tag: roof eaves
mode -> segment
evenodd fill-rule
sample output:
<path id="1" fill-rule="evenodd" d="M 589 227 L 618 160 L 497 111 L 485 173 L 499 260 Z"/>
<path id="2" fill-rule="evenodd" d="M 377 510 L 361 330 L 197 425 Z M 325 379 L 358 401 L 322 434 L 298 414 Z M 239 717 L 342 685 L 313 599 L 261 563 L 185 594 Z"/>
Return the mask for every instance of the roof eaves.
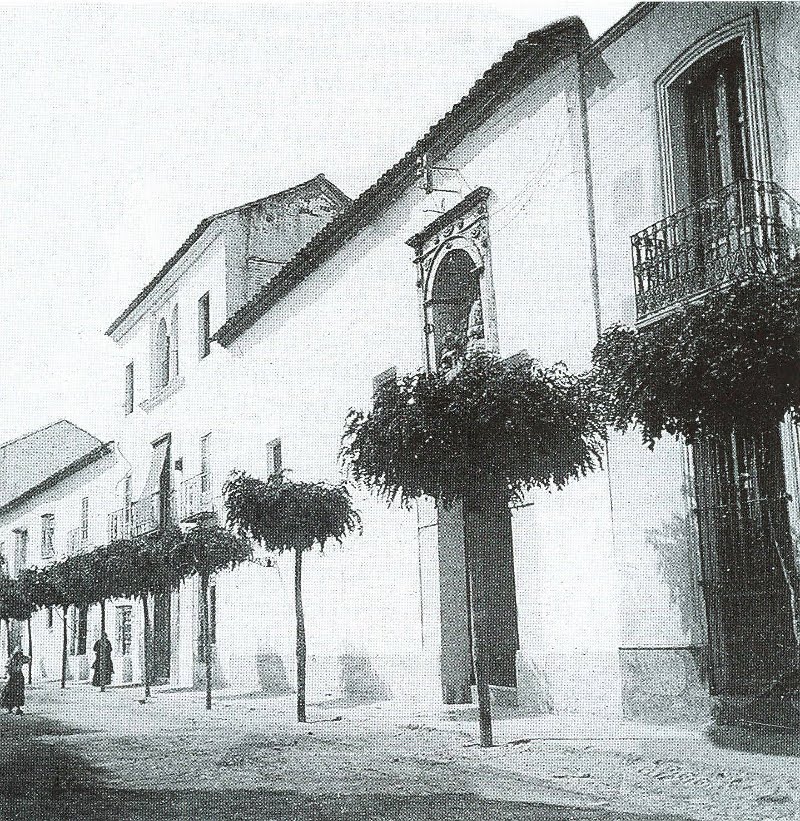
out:
<path id="1" fill-rule="evenodd" d="M 298 191 L 316 182 L 324 187 L 346 207 L 353 201 L 321 173 L 310 179 L 291 187 L 250 202 L 213 214 L 205 218 L 200 222 L 172 256 L 107 329 L 106 336 L 112 336 L 122 324 L 150 294 L 177 263 L 189 250 L 211 224 L 218 219 L 265 203 L 269 201 Z"/>
<path id="2" fill-rule="evenodd" d="M 48 477 L 34 486 L 27 489 L 17 496 L 0 505 L 0 514 L 4 514 L 36 495 L 49 489 L 61 481 L 113 452 L 113 442 L 102 443 L 96 448 Z"/>
<path id="3" fill-rule="evenodd" d="M 533 32 L 518 42 L 480 77 L 467 94 L 447 113 L 398 161 L 336 217 L 319 231 L 253 298 L 227 319 L 214 337 L 223 346 L 230 344 L 344 243 L 364 227 L 391 202 L 396 193 L 413 183 L 416 176 L 417 158 L 426 152 L 441 156 L 458 144 L 470 127 L 485 120 L 512 94 L 522 85 L 530 81 L 555 61 L 585 49 L 592 42 L 580 18 L 570 17 Z"/>

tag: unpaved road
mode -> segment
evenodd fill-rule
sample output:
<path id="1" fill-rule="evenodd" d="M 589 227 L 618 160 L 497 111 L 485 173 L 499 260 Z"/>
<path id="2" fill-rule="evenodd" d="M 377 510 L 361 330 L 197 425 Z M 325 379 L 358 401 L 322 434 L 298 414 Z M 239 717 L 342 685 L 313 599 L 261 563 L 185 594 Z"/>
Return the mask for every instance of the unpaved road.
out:
<path id="1" fill-rule="evenodd" d="M 534 740 L 483 751 L 474 745 L 471 725 L 435 723 L 422 716 L 399 716 L 390 705 L 312 707 L 310 724 L 298 726 L 291 718 L 291 700 L 222 696 L 209 714 L 198 693 L 158 693 L 149 704 L 139 704 L 136 690 L 112 690 L 103 694 L 79 684 L 62 692 L 52 686 L 30 688 L 28 715 L 0 717 L 0 819 L 108 819 L 152 821 L 216 819 L 251 821 L 396 820 L 479 821 L 626 821 L 682 819 L 798 819 L 791 783 L 779 772 L 764 774 L 742 753 L 740 768 L 720 771 L 717 762 L 681 763 L 680 752 L 659 741 L 662 759 L 640 745 Z"/>

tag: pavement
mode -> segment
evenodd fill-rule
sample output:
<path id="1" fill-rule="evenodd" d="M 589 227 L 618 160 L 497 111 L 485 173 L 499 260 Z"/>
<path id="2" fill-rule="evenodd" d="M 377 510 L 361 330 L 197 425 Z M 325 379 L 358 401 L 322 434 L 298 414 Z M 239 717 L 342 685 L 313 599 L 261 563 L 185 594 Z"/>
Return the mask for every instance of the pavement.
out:
<path id="1" fill-rule="evenodd" d="M 87 685 L 72 684 L 62 691 L 55 684 L 29 687 L 26 716 L 0 715 L 0 820 L 25 818 L 204 819 L 388 819 L 586 820 L 605 821 L 740 819 L 747 821 L 800 821 L 800 736 L 697 724 L 650 724 L 593 716 L 531 715 L 508 709 L 495 713 L 495 748 L 479 748 L 475 708 L 420 707 L 396 702 L 355 703 L 332 701 L 309 705 L 309 724 L 295 723 L 293 696 L 271 698 L 226 690 L 215 693 L 213 710 L 205 711 L 202 692 L 156 689 L 149 703 L 140 703 L 141 690 L 112 688 L 103 694 Z"/>

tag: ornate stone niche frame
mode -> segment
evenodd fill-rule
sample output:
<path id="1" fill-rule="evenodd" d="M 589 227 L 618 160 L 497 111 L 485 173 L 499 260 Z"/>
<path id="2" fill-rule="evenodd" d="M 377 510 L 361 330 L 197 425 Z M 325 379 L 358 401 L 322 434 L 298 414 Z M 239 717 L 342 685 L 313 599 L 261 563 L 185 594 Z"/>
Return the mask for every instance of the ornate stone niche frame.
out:
<path id="1" fill-rule="evenodd" d="M 715 49 L 733 40 L 741 40 L 744 66 L 750 155 L 753 163 L 753 177 L 765 181 L 772 181 L 772 167 L 769 144 L 759 19 L 757 9 L 752 9 L 749 13 L 728 22 L 700 38 L 678 56 L 655 81 L 659 145 L 662 173 L 662 190 L 665 215 L 672 214 L 680 207 L 676 191 L 675 166 L 673 154 L 673 124 L 674 85 L 692 65 Z"/>
<path id="2" fill-rule="evenodd" d="M 451 251 L 460 250 L 466 252 L 473 261 L 478 278 L 484 327 L 485 347 L 491 351 L 498 351 L 497 315 L 491 269 L 491 254 L 488 225 L 488 205 L 492 192 L 489 188 L 479 187 L 466 196 L 461 202 L 432 221 L 429 225 L 407 240 L 407 244 L 413 248 L 416 255 L 414 261 L 417 268 L 417 285 L 419 290 L 425 343 L 425 360 L 428 371 L 435 370 L 435 351 L 431 311 L 433 288 L 438 268 Z"/>

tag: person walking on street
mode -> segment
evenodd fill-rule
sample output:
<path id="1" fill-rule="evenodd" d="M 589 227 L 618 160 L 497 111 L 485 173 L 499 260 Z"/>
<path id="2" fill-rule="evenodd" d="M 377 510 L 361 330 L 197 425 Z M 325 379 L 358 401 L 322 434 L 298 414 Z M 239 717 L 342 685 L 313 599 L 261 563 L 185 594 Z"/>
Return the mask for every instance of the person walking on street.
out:
<path id="1" fill-rule="evenodd" d="M 92 681 L 93 686 L 99 686 L 102 693 L 105 691 L 106 686 L 110 684 L 113 672 L 112 653 L 112 645 L 106 633 L 102 632 L 100 638 L 94 643 L 93 650 L 95 654 L 95 659 L 92 665 L 94 671 Z"/>
<path id="2" fill-rule="evenodd" d="M 32 660 L 22 652 L 21 647 L 17 646 L 6 662 L 6 672 L 7 680 L 0 697 L 0 708 L 6 708 L 9 714 L 15 711 L 18 715 L 23 713 L 22 708 L 25 702 L 25 680 L 23 668 Z"/>

